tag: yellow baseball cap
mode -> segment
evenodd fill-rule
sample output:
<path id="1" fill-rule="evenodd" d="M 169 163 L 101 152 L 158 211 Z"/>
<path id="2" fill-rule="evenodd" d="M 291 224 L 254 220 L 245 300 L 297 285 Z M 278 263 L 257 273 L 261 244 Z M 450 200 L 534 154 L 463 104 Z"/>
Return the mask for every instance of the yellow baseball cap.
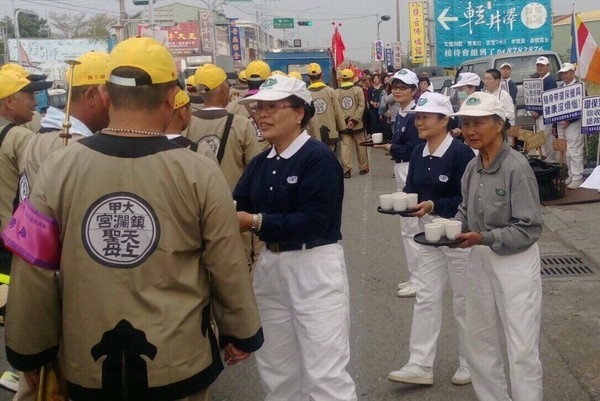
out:
<path id="1" fill-rule="evenodd" d="M 245 70 L 241 70 L 238 75 L 238 79 L 243 82 L 246 82 L 247 80 L 246 72 Z"/>
<path id="2" fill-rule="evenodd" d="M 274 75 L 284 76 L 286 75 L 283 71 L 279 70 L 275 70 L 273 71 L 272 71 L 270 76 L 276 76 Z"/>
<path id="3" fill-rule="evenodd" d="M 308 75 L 313 76 L 314 76 L 318 75 L 322 73 L 322 70 L 319 64 L 315 63 L 310 63 L 308 66 Z"/>
<path id="4" fill-rule="evenodd" d="M 82 64 L 76 65 L 73 69 L 73 80 L 70 81 L 71 69 L 68 69 L 66 75 L 68 82 L 72 82 L 71 85 L 75 87 L 87 85 L 98 85 L 106 82 L 107 74 L 107 61 L 109 56 L 108 53 L 98 51 L 91 51 L 81 55 L 77 60 Z"/>
<path id="5" fill-rule="evenodd" d="M 246 76 L 248 80 L 253 81 L 263 81 L 267 79 L 271 74 L 270 68 L 266 62 L 258 60 L 256 60 L 249 63 L 246 69 Z"/>
<path id="6" fill-rule="evenodd" d="M 166 47 L 154 39 L 146 37 L 136 37 L 127 39 L 119 43 L 112 51 L 109 55 L 107 62 L 107 74 L 109 74 L 107 81 L 117 85 L 126 86 L 153 85 L 176 81 L 178 77 L 176 66 L 172 55 Z M 149 78 L 129 78 L 116 76 L 112 73 L 119 67 L 134 67 L 142 70 L 148 74 Z"/>
<path id="7" fill-rule="evenodd" d="M 297 71 L 292 71 L 287 75 L 290 77 L 295 78 L 302 81 L 303 79 L 302 75 Z"/>
<path id="8" fill-rule="evenodd" d="M 227 77 L 225 71 L 219 67 L 215 65 L 211 64 L 206 64 L 195 70 L 194 76 L 196 89 L 201 92 L 205 92 L 213 90 L 219 86 L 226 81 Z"/>
<path id="9" fill-rule="evenodd" d="M 50 88 L 54 82 L 42 81 L 31 81 L 10 71 L 0 71 L 0 99 L 3 99 L 16 93 L 21 91 L 26 92 L 34 92 Z"/>
<path id="10" fill-rule="evenodd" d="M 354 78 L 354 72 L 350 69 L 345 69 L 343 70 L 342 71 L 342 78 L 345 79 Z"/>
<path id="11" fill-rule="evenodd" d="M 14 73 L 20 77 L 25 78 L 31 81 L 37 81 L 44 80 L 48 77 L 46 75 L 38 74 L 33 74 L 26 70 L 21 66 L 17 64 L 13 63 L 3 65 L 0 69 L 0 71 L 10 71 Z"/>
<path id="12" fill-rule="evenodd" d="M 190 98 L 188 93 L 184 90 L 179 90 L 176 95 L 175 97 L 174 108 L 176 110 L 190 103 Z"/>

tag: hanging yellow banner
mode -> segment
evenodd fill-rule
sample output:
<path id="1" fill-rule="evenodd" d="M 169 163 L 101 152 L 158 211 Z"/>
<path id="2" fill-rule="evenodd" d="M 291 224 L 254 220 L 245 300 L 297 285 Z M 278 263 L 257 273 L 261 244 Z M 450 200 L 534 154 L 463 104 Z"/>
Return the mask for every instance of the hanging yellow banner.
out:
<path id="1" fill-rule="evenodd" d="M 416 64 L 425 62 L 426 54 L 426 34 L 425 29 L 424 8 L 422 2 L 409 2 L 409 20 L 410 38 L 411 46 L 412 62 Z"/>

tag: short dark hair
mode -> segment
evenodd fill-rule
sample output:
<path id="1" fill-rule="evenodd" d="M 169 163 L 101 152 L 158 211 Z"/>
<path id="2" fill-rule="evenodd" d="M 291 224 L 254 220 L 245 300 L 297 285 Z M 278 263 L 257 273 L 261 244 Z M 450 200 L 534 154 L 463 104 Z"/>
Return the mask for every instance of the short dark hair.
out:
<path id="1" fill-rule="evenodd" d="M 318 73 L 320 74 L 309 75 L 311 74 L 308 75 L 310 81 L 313 81 L 320 80 L 322 76 L 322 73 Z"/>
<path id="2" fill-rule="evenodd" d="M 284 99 L 290 102 L 290 105 L 294 108 L 304 108 L 304 115 L 300 123 L 301 127 L 304 128 L 308 125 L 309 120 L 313 117 L 315 113 L 315 109 L 313 105 L 309 105 L 302 99 L 296 96 L 292 95 Z"/>
<path id="3" fill-rule="evenodd" d="M 75 102 L 82 98 L 83 94 L 90 88 L 96 88 L 99 86 L 97 85 L 84 85 L 80 86 L 74 86 L 72 89 L 71 95 L 71 99 L 67 100 L 70 102 Z"/>
<path id="4" fill-rule="evenodd" d="M 430 79 L 428 77 L 422 76 L 418 78 L 419 83 L 423 82 L 427 82 L 428 85 L 431 85 Z"/>
<path id="5" fill-rule="evenodd" d="M 494 79 L 498 80 L 501 78 L 501 74 L 499 70 L 497 69 L 491 68 L 493 69 L 489 69 L 484 73 L 487 73 L 491 75 Z"/>
<path id="6" fill-rule="evenodd" d="M 118 109 L 125 109 L 151 111 L 157 110 L 166 97 L 167 91 L 177 85 L 177 81 L 152 85 L 126 86 L 118 85 L 107 81 L 106 87 L 112 104 Z M 127 78 L 143 79 L 145 78 L 150 79 L 149 75 L 142 70 L 134 67 L 118 67 L 112 73 L 117 76 Z"/>

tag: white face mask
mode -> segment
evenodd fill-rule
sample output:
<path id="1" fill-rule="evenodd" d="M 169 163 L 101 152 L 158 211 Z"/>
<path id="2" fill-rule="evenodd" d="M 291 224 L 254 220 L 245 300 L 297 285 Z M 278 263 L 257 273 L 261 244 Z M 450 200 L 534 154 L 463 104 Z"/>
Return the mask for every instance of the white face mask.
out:
<path id="1" fill-rule="evenodd" d="M 458 93 L 458 97 L 461 102 L 463 102 L 468 96 L 468 94 L 467 93 L 463 91 L 459 91 Z"/>

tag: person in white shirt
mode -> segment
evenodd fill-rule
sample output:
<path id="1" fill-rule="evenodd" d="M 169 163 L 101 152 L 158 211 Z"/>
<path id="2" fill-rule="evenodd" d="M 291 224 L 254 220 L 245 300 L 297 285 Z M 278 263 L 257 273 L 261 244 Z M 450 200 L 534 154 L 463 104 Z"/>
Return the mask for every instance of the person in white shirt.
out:
<path id="1" fill-rule="evenodd" d="M 495 69 L 488 69 L 485 73 L 483 81 L 484 81 L 484 91 L 493 95 L 499 99 L 503 105 L 507 121 L 513 126 L 515 125 L 515 109 L 513 101 L 509 93 L 500 87 L 501 79 L 501 74 L 499 70 Z"/>
<path id="2" fill-rule="evenodd" d="M 512 67 L 510 63 L 506 62 L 500 66 L 500 71 L 503 84 L 506 84 L 506 89 L 509 93 L 512 99 L 514 104 L 516 104 L 516 100 L 518 89 L 516 83 L 511 79 Z"/>
<path id="3" fill-rule="evenodd" d="M 559 138 L 566 139 L 567 143 L 567 149 L 566 154 L 568 170 L 568 177 L 566 183 L 568 189 L 574 190 L 579 188 L 583 180 L 583 172 L 584 168 L 583 164 L 584 152 L 584 138 L 581 132 L 581 118 L 561 120 L 557 124 L 557 133 Z M 576 84 L 578 82 L 575 78 L 575 68 L 573 64 L 569 63 L 563 63 L 560 70 L 558 71 L 563 82 L 560 86 L 568 86 Z"/>
<path id="4" fill-rule="evenodd" d="M 554 134 L 553 136 L 552 124 L 545 124 L 542 112 L 531 111 L 531 115 L 535 121 L 536 127 L 538 132 L 543 130 L 546 137 L 546 142 L 543 147 L 543 151 L 545 158 L 545 162 L 552 163 L 556 162 L 555 153 L 553 146 Z M 551 68 L 549 59 L 545 56 L 537 57 L 536 64 L 536 76 L 542 79 L 543 83 L 543 91 L 557 88 L 557 84 L 555 79 L 550 72 Z"/>

